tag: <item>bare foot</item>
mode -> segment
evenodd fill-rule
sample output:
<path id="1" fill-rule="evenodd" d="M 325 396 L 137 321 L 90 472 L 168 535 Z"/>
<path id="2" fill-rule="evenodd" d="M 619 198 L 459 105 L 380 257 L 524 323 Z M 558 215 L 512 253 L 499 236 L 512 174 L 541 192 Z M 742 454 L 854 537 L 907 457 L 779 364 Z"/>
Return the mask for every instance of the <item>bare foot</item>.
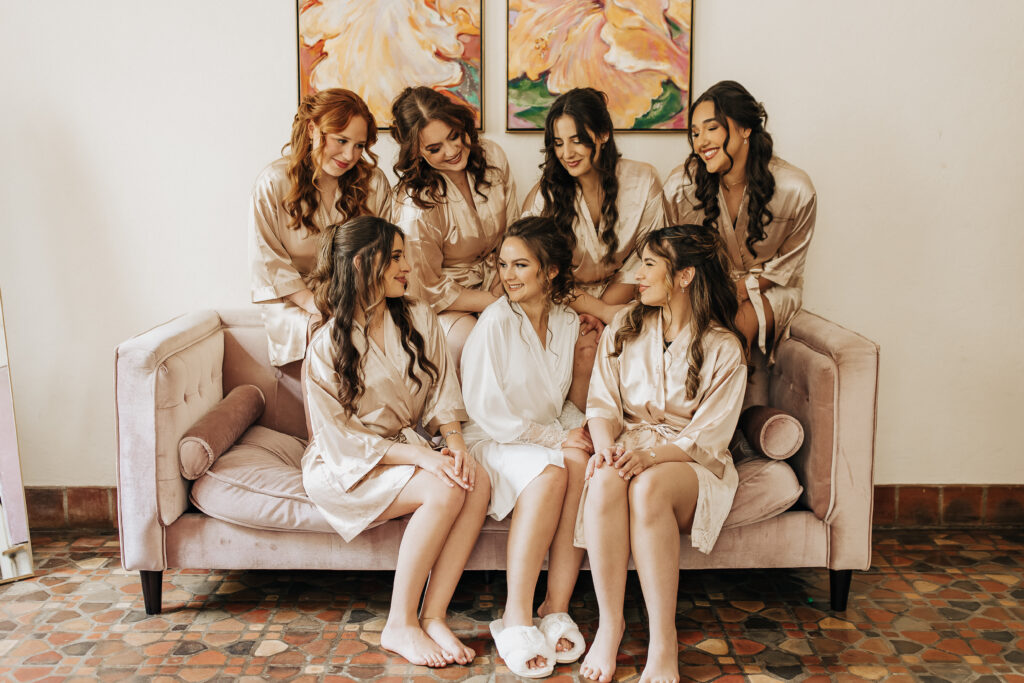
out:
<path id="1" fill-rule="evenodd" d="M 462 665 L 466 665 L 472 662 L 476 655 L 475 651 L 460 641 L 451 630 L 443 618 L 424 618 L 419 621 L 422 628 L 426 633 L 443 651 L 447 662 L 454 662 Z"/>
<path id="2" fill-rule="evenodd" d="M 403 657 L 413 664 L 418 665 L 423 665 L 437 668 L 446 666 L 448 662 L 445 657 L 443 649 L 418 626 L 399 626 L 385 625 L 380 638 L 381 647 Z"/>
<path id="3" fill-rule="evenodd" d="M 602 622 L 599 626 L 593 642 L 580 667 L 580 674 L 586 678 L 604 683 L 611 683 L 616 667 L 616 657 L 624 631 L 624 622 L 620 622 L 616 628 L 605 626 Z"/>
<path id="4" fill-rule="evenodd" d="M 663 648 L 655 646 L 651 646 L 648 652 L 647 660 L 640 679 L 640 683 L 679 683 L 680 679 L 678 661 L 678 645 L 674 648 Z"/>

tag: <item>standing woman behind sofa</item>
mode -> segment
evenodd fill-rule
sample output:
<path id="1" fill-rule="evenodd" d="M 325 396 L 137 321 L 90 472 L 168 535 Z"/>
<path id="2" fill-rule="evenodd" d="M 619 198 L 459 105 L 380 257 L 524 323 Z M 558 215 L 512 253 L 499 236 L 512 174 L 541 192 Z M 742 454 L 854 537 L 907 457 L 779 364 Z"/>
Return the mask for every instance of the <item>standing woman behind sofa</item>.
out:
<path id="1" fill-rule="evenodd" d="M 720 238 L 713 228 L 698 225 L 671 226 L 650 233 L 644 241 L 637 276 L 639 300 L 620 313 L 604 332 L 597 354 L 587 407 L 588 424 L 595 450 L 587 469 L 588 482 L 580 517 L 600 612 L 599 629 L 580 671 L 584 676 L 606 682 L 612 680 L 623 626 L 623 607 L 628 561 L 631 553 L 642 587 L 650 625 L 649 653 L 641 680 L 679 680 L 675 619 L 679 571 L 680 533 L 690 533 L 692 546 L 705 553 L 711 552 L 731 507 L 739 480 L 728 447 L 739 417 L 746 385 L 743 345 L 734 323 L 737 304 Z"/>
<path id="2" fill-rule="evenodd" d="M 312 297 L 310 274 L 316 264 L 319 235 L 326 227 L 362 215 L 388 216 L 389 185 L 371 149 L 377 138 L 376 124 L 366 104 L 352 91 L 337 88 L 324 90 L 304 98 L 294 118 L 286 155 L 267 166 L 257 178 L 252 194 L 250 221 L 250 254 L 252 302 L 260 304 L 269 342 L 269 357 L 273 366 L 284 366 L 304 358 L 312 319 L 320 319 Z"/>
<path id="3" fill-rule="evenodd" d="M 524 204 L 523 215 L 541 215 L 553 218 L 558 228 L 574 239 L 574 272 L 578 296 L 571 305 L 579 314 L 589 314 L 607 325 L 621 307 L 634 298 L 632 275 L 636 268 L 635 247 L 643 235 L 666 224 L 662 188 L 655 169 L 647 163 L 620 158 L 604 93 L 592 88 L 575 88 L 559 96 L 552 105 L 546 118 L 544 136 L 545 154 L 541 180 L 531 191 Z M 571 398 L 581 408 L 585 403 L 597 333 L 587 332 L 577 349 Z"/>
<path id="4" fill-rule="evenodd" d="M 399 547 L 389 616 L 381 634 L 381 645 L 415 664 L 437 667 L 453 662 L 468 664 L 475 653 L 458 640 L 446 624 L 447 607 L 484 520 L 490 492 L 489 481 L 466 451 L 459 423 L 466 418 L 460 388 L 435 315 L 426 305 L 405 298 L 409 271 L 401 230 L 381 218 L 363 216 L 327 230 L 316 274 L 326 282 L 316 291 L 317 304 L 328 319 L 312 338 L 304 387 L 313 435 L 302 462 L 304 488 L 327 520 L 347 542 L 372 525 L 411 514 Z M 446 445 L 439 453 L 416 430 L 421 427 L 444 438 Z M 429 580 L 418 619 L 417 609 L 428 575 Z"/>
<path id="5" fill-rule="evenodd" d="M 816 192 L 808 174 L 774 155 L 772 137 L 765 129 L 767 115 L 764 109 L 744 87 L 735 81 L 721 81 L 707 90 L 694 103 L 690 111 L 689 136 L 692 152 L 684 163 L 672 171 L 664 186 L 669 220 L 674 223 L 698 223 L 717 228 L 724 241 L 740 306 L 736 322 L 750 350 L 755 346 L 769 357 L 776 343 L 787 336 L 792 319 L 801 307 L 804 265 L 816 219 Z"/>
<path id="6" fill-rule="evenodd" d="M 500 290 L 494 260 L 506 227 L 520 215 L 515 185 L 505 154 L 496 143 L 478 138 L 473 111 L 428 87 L 405 88 L 392 105 L 393 121 L 391 132 L 400 149 L 394 171 L 399 178 L 395 191 L 393 220 L 407 235 L 408 257 L 414 272 L 410 293 L 429 304 L 440 318 L 454 362 L 458 365 L 463 345 L 476 320 L 474 316 L 496 300 Z"/>
<path id="7" fill-rule="evenodd" d="M 471 422 L 465 427 L 466 442 L 491 479 L 492 491 L 489 514 L 498 521 L 513 514 L 507 545 L 507 598 L 503 618 L 490 625 L 500 655 L 515 674 L 533 678 L 551 673 L 554 664 L 576 661 L 585 648 L 582 634 L 567 612 L 583 558 L 583 550 L 573 547 L 573 532 L 591 441 L 582 428 L 585 416 L 566 398 L 572 377 L 572 356 L 579 332 L 578 316 L 567 305 L 572 289 L 572 250 L 547 218 L 531 217 L 518 220 L 508 228 L 499 253 L 499 272 L 506 294 L 484 310 L 465 345 L 462 362 L 463 393 Z M 539 629 L 533 625 L 534 592 L 545 555 L 549 555 L 547 594 L 538 611 Z"/>

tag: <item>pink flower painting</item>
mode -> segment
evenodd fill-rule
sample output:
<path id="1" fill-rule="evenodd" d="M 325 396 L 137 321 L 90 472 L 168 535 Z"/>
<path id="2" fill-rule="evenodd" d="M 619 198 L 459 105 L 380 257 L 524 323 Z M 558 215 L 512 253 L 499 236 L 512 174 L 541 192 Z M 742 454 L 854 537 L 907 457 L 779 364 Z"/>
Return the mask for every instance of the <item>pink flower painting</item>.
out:
<path id="1" fill-rule="evenodd" d="M 617 129 L 648 130 L 652 129 L 685 130 L 690 98 L 690 75 L 692 0 L 508 0 L 508 130 L 535 130 L 542 127 L 548 107 L 557 96 L 574 87 L 594 87 L 608 94 L 610 114 Z"/>
<path id="2" fill-rule="evenodd" d="M 298 0 L 298 25 L 300 97 L 330 87 L 344 87 L 357 93 L 366 101 L 379 126 L 386 127 L 391 122 L 390 103 L 407 86 L 429 86 L 470 107 L 476 112 L 478 125 L 481 119 L 481 0 Z"/>

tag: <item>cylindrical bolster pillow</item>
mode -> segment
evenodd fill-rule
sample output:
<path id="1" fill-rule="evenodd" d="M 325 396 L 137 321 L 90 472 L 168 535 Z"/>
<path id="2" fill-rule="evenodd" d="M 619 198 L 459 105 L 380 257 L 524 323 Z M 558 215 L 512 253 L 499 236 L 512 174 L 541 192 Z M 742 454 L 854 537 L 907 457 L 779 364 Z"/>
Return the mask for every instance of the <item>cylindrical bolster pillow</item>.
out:
<path id="1" fill-rule="evenodd" d="M 739 422 L 740 428 L 755 451 L 767 457 L 778 460 L 783 460 L 795 454 L 803 443 L 804 433 L 802 426 L 798 420 L 785 412 L 768 406 L 750 406 L 741 415 Z"/>
<path id="2" fill-rule="evenodd" d="M 213 464 L 219 456 L 229 449 L 248 427 L 262 415 L 265 405 L 265 399 L 260 389 L 254 385 L 242 385 L 235 388 L 191 427 L 184 435 L 179 443 L 180 472 L 185 479 L 194 480 L 203 475 Z"/>

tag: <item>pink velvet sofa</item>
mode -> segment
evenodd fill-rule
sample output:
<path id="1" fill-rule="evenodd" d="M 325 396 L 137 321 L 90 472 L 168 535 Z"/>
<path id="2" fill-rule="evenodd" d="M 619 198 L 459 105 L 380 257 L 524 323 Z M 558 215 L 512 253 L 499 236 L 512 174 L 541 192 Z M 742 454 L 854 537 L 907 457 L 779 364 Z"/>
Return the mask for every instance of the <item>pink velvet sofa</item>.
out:
<path id="1" fill-rule="evenodd" d="M 191 483 L 179 473 L 178 444 L 185 431 L 235 386 L 252 383 L 262 390 L 267 404 L 258 425 L 294 436 L 306 434 L 298 380 L 270 366 L 261 319 L 255 307 L 242 311 L 202 311 L 181 316 L 120 344 L 116 351 L 116 400 L 118 443 L 119 526 L 123 567 L 140 573 L 147 613 L 160 613 L 162 573 L 166 568 L 392 570 L 406 521 L 397 519 L 366 531 L 350 543 L 320 527 L 283 531 L 241 526 L 200 512 L 189 500 Z M 684 539 L 679 562 L 680 569 L 820 567 L 829 569 L 832 609 L 845 610 L 852 572 L 870 567 L 878 346 L 864 338 L 805 310 L 794 319 L 791 337 L 779 345 L 776 365 L 756 383 L 759 394 L 746 402 L 766 402 L 799 418 L 806 436 L 800 451 L 788 461 L 804 489 L 792 509 L 762 521 L 726 527 L 710 555 L 698 553 Z M 488 520 L 466 568 L 504 570 L 507 524 Z"/>

